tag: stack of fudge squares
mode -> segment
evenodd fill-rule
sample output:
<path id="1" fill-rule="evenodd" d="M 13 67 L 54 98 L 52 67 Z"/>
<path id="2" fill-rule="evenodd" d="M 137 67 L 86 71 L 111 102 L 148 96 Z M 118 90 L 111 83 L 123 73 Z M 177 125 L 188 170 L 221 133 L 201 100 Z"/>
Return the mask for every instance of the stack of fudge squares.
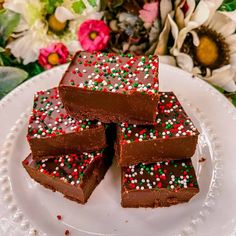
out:
<path id="1" fill-rule="evenodd" d="M 160 92 L 158 74 L 159 64 L 158 57 L 154 55 L 146 56 L 140 56 L 98 52 L 90 53 L 81 51 L 76 53 L 62 78 L 58 87 L 38 92 L 34 98 L 33 109 L 29 121 L 27 139 L 31 149 L 31 154 L 23 161 L 23 165 L 31 177 L 45 187 L 62 193 L 65 197 L 83 204 L 87 202 L 90 195 L 104 177 L 111 164 L 114 155 L 118 166 L 121 170 L 121 206 L 126 207 L 163 207 L 189 201 L 199 190 L 195 172 L 190 158 L 194 155 L 199 133 L 191 120 L 187 115 L 173 92 Z"/>

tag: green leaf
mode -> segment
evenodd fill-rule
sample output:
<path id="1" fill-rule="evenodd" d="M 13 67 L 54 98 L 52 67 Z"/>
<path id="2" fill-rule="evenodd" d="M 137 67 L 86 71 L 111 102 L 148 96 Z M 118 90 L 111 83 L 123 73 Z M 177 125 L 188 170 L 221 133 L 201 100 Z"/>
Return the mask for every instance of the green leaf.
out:
<path id="1" fill-rule="evenodd" d="M 236 107 L 236 97 L 232 99 L 232 102 L 235 107 Z"/>
<path id="2" fill-rule="evenodd" d="M 0 47 L 0 66 L 3 66 L 4 64 L 2 57 L 2 55 L 1 54 L 5 51 L 4 48 Z"/>
<path id="3" fill-rule="evenodd" d="M 14 30 L 19 23 L 20 19 L 20 14 L 12 12 L 13 11 L 7 10 L 1 10 L 0 13 L 0 36 L 1 34 L 0 41 L 0 46 L 4 47 L 6 43 L 7 40 Z"/>
<path id="4" fill-rule="evenodd" d="M 230 93 L 229 96 L 230 97 L 232 102 L 235 107 L 236 107 L 236 92 L 232 93 Z"/>
<path id="5" fill-rule="evenodd" d="M 0 99 L 16 87 L 20 84 L 25 80 L 27 79 L 28 75 L 29 74 L 25 71 L 21 69 L 13 67 L 9 67 L 3 66 L 1 67 L 0 68 Z"/>
<path id="6" fill-rule="evenodd" d="M 224 93 L 225 90 L 222 88 L 218 86 L 214 85 L 211 86 L 215 87 L 220 93 Z"/>
<path id="7" fill-rule="evenodd" d="M 47 13 L 48 14 L 53 14 L 56 8 L 57 7 L 63 3 L 63 0 L 42 0 L 45 4 L 44 10 L 45 9 Z"/>
<path id="8" fill-rule="evenodd" d="M 222 4 L 219 9 L 219 10 L 224 11 L 234 11 L 236 8 L 236 0 L 224 0 Z"/>
<path id="9" fill-rule="evenodd" d="M 84 11 L 85 8 L 86 10 L 86 7 L 83 1 L 81 0 L 77 1 L 72 4 L 72 9 L 73 9 L 75 13 L 80 14 Z"/>
<path id="10" fill-rule="evenodd" d="M 0 65 L 3 66 L 16 67 L 21 69 L 27 72 L 29 78 L 34 76 L 44 71 L 43 67 L 40 66 L 37 61 L 35 62 L 29 63 L 25 65 L 20 62 L 14 57 L 10 54 L 4 52 L 0 52 Z"/>
<path id="11" fill-rule="evenodd" d="M 21 64 L 19 65 L 18 66 L 18 67 L 28 72 L 29 78 L 30 78 L 44 71 L 44 69 L 36 62 L 32 62 L 34 63 L 30 63 L 26 65 Z"/>
<path id="12" fill-rule="evenodd" d="M 88 0 L 89 4 L 93 7 L 97 6 L 97 4 L 96 0 Z"/>

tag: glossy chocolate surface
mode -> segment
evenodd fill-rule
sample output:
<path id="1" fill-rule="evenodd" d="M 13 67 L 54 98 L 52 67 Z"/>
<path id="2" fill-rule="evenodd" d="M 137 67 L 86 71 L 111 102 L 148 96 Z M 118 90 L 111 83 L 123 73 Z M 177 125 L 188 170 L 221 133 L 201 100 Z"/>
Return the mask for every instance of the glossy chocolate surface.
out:
<path id="1" fill-rule="evenodd" d="M 27 138 L 31 147 L 33 158 L 38 159 L 36 160 L 43 159 L 39 156 L 46 156 L 57 155 L 76 152 L 79 151 L 83 152 L 84 151 L 98 150 L 105 147 L 106 145 L 105 129 L 101 122 L 95 121 L 91 121 L 88 119 L 75 120 L 67 113 L 60 99 L 58 89 L 54 88 L 44 91 L 40 91 L 35 95 L 33 109 L 29 121 Z"/>
<path id="2" fill-rule="evenodd" d="M 199 132 L 198 131 L 191 120 L 186 113 L 173 92 L 160 92 L 160 100 L 158 104 L 158 112 L 156 116 L 156 123 L 152 126 L 144 126 L 125 123 L 121 123 L 117 125 L 116 155 L 118 159 L 118 163 L 122 166 L 137 164 L 141 162 L 150 163 L 171 159 L 173 160 L 178 159 L 189 158 L 194 154 L 196 147 Z"/>
<path id="3" fill-rule="evenodd" d="M 99 183 L 103 178 L 107 170 L 112 162 L 113 152 L 111 148 L 107 148 L 100 151 L 78 154 L 73 154 L 65 155 L 39 161 L 33 160 L 31 154 L 23 161 L 23 165 L 32 178 L 44 186 L 53 190 L 58 191 L 62 193 L 67 197 L 73 200 L 77 201 L 81 203 L 85 203 L 94 189 Z"/>
<path id="4" fill-rule="evenodd" d="M 140 164 L 122 168 L 122 206 L 127 207 L 160 207 L 173 205 L 178 203 L 185 202 L 189 201 L 195 194 L 199 192 L 198 184 L 195 173 L 192 163 L 190 159 L 185 160 L 171 161 L 162 162 L 158 162 L 151 164 Z"/>
<path id="5" fill-rule="evenodd" d="M 74 117 L 79 118 L 86 116 L 92 119 L 97 119 L 105 123 L 127 121 L 134 123 L 147 124 L 153 124 L 155 120 L 156 104 L 159 98 L 158 93 L 159 86 L 158 77 L 158 56 L 133 56 L 129 54 L 125 55 L 120 55 L 112 53 L 99 53 L 78 52 L 74 57 L 63 77 L 60 83 L 59 88 L 60 95 L 67 111 Z"/>

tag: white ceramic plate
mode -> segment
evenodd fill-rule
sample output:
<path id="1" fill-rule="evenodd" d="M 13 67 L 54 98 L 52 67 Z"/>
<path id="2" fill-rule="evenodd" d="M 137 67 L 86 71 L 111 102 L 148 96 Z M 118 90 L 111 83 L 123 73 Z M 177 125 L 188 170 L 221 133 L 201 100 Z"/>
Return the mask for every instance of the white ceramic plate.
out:
<path id="1" fill-rule="evenodd" d="M 31 179 L 23 168 L 21 162 L 29 152 L 29 148 L 25 138 L 28 118 L 31 108 L 33 94 L 39 90 L 56 86 L 66 66 L 58 67 L 37 76 L 16 89 L 0 102 L 1 137 L 0 178 L 0 235 L 63 235 L 67 228 L 74 235 L 84 236 L 89 235 L 151 235 L 230 235 L 236 232 L 236 206 L 235 202 L 236 196 L 236 160 L 235 156 L 236 148 L 236 109 L 220 94 L 206 83 L 176 68 L 161 64 L 160 69 L 161 91 L 174 91 L 182 103 L 185 109 L 195 123 L 201 133 L 196 153 L 193 160 L 200 187 L 200 193 L 193 198 L 189 203 L 179 205 L 168 208 L 146 209 L 123 209 L 120 205 L 120 185 L 119 170 L 114 164 L 102 182 L 96 189 L 86 205 L 81 205 L 63 198 L 61 194 L 45 189 Z M 199 163 L 201 157 L 207 158 L 205 162 Z M 62 221 L 57 220 L 57 215 L 62 215 Z"/>

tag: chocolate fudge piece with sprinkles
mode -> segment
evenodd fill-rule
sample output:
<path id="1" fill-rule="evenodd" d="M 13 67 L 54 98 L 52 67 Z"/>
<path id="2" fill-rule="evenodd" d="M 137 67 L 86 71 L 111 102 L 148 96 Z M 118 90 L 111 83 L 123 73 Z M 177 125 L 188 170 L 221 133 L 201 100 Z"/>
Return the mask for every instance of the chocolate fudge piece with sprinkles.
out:
<path id="1" fill-rule="evenodd" d="M 100 121 L 91 121 L 88 119 L 75 120 L 66 112 L 59 96 L 58 88 L 53 88 L 48 90 L 37 92 L 34 98 L 34 103 L 32 112 L 29 121 L 27 138 L 31 148 L 33 159 L 40 160 L 48 156 L 48 158 L 53 158 L 53 156 L 57 155 L 88 151 L 94 151 L 99 150 L 107 146 L 106 142 L 105 127 Z"/>
<path id="2" fill-rule="evenodd" d="M 191 120 L 187 115 L 173 92 L 160 92 L 160 100 L 158 104 L 158 112 L 156 116 L 156 124 L 152 126 L 143 126 L 124 123 L 117 124 L 117 138 L 115 146 L 117 159 L 120 166 L 134 165 L 140 163 L 151 163 L 159 161 L 182 159 L 191 157 L 195 151 L 199 133 Z"/>
<path id="3" fill-rule="evenodd" d="M 63 155 L 64 156 L 57 156 L 53 159 L 44 159 L 40 161 L 36 161 L 32 159 L 32 154 L 29 155 L 22 163 L 24 167 L 28 173 L 31 177 L 33 179 L 45 187 L 55 191 L 61 192 L 67 198 L 78 202 L 83 204 L 87 202 L 88 198 L 96 187 L 104 177 L 105 174 L 112 162 L 113 152 L 113 148 L 105 148 L 105 149 L 98 151 L 87 153 Z"/>
<path id="4" fill-rule="evenodd" d="M 121 54 L 94 52 L 95 53 L 83 52 L 78 52 L 74 57 L 63 77 L 59 85 L 59 92 L 66 109 L 71 116 L 78 119 L 85 118 L 96 119 L 106 123 L 114 122 L 114 123 L 126 121 L 133 124 L 153 124 L 155 121 L 157 109 L 156 105 L 159 99 L 158 91 L 159 87 L 158 78 L 158 65 L 159 67 L 158 57 L 154 55 L 146 56 L 134 56 L 130 54 L 125 55 Z"/>
<path id="5" fill-rule="evenodd" d="M 166 207 L 180 203 L 187 202 L 195 195 L 199 192 L 199 189 L 193 165 L 192 164 L 191 159 L 187 159 L 183 160 L 169 161 L 162 162 L 158 162 L 151 164 L 143 164 L 133 165 L 126 167 L 122 167 L 122 174 L 121 205 L 124 207 L 131 207 L 135 208 L 140 207 Z"/>

